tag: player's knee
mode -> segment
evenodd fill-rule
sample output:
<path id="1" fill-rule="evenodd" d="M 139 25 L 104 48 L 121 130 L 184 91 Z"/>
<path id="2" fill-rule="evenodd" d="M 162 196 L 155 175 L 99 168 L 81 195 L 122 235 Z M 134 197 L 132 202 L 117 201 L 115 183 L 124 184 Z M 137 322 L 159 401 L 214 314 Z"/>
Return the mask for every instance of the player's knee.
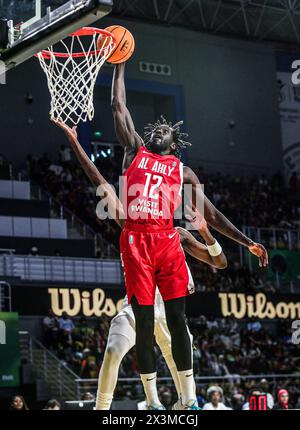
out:
<path id="1" fill-rule="evenodd" d="M 167 321 L 168 327 L 170 331 L 180 330 L 185 329 L 183 330 L 187 330 L 186 325 L 186 319 L 184 313 L 178 312 L 169 312 L 167 316 Z"/>
<path id="2" fill-rule="evenodd" d="M 112 343 L 108 343 L 105 352 L 106 360 L 108 360 L 110 364 L 120 362 L 124 354 L 123 355 L 122 347 L 114 342 L 110 342 Z"/>
<path id="3" fill-rule="evenodd" d="M 137 332 L 146 334 L 153 335 L 154 329 L 154 321 L 153 321 L 150 319 L 144 318 L 140 318 L 142 319 L 136 320 L 136 328 Z"/>

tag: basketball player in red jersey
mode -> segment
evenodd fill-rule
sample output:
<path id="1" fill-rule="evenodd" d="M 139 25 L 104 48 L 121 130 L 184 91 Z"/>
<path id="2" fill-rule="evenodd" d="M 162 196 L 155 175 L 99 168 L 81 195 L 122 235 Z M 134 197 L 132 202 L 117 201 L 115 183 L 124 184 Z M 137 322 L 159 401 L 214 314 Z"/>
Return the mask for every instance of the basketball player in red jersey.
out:
<path id="1" fill-rule="evenodd" d="M 182 140 L 185 136 L 180 131 L 181 122 L 174 125 L 163 120 L 147 127 L 145 143 L 136 131 L 131 116 L 126 106 L 126 96 L 124 79 L 125 63 L 115 65 L 112 92 L 112 107 L 117 138 L 124 149 L 123 170 L 127 183 L 125 189 L 127 202 L 123 201 L 124 207 L 127 212 L 127 217 L 120 241 L 120 246 L 125 277 L 128 299 L 132 306 L 136 322 L 136 350 L 141 376 L 145 391 L 149 391 L 156 383 L 156 369 L 153 338 L 154 324 L 154 307 L 155 289 L 157 284 L 164 301 L 167 322 L 172 340 L 172 352 L 180 380 L 183 409 L 198 409 L 195 395 L 190 342 L 185 322 L 185 298 L 188 294 L 188 276 L 183 252 L 180 246 L 179 235 L 173 227 L 173 215 L 180 201 L 181 188 L 182 184 L 191 184 L 193 191 L 193 201 L 204 201 L 204 216 L 210 226 L 238 243 L 248 247 L 249 251 L 259 258 L 260 265 L 265 267 L 268 263 L 267 250 L 260 244 L 255 243 L 241 232 L 222 214 L 214 206 L 202 193 L 199 179 L 189 167 L 183 166 L 180 160 L 181 149 L 191 144 Z M 216 243 L 216 249 L 211 250 L 217 254 L 219 250 Z M 168 193 L 168 188 L 172 188 L 173 193 Z"/>
<path id="2" fill-rule="evenodd" d="M 112 321 L 107 342 L 106 350 L 99 377 L 99 385 L 96 409 L 105 410 L 110 408 L 113 397 L 113 392 L 116 385 L 119 367 L 123 357 L 135 344 L 135 320 L 132 309 L 126 298 L 122 309 Z M 123 229 L 125 222 L 123 207 L 114 191 L 89 158 L 79 143 L 77 136 L 76 126 L 71 128 L 57 119 L 51 121 L 64 131 L 80 164 L 93 185 L 97 187 L 101 186 L 100 195 L 104 198 L 107 205 L 107 211 L 112 219 Z M 218 254 L 212 252 L 216 247 L 216 241 L 209 231 L 206 222 L 197 210 L 195 216 L 196 221 L 191 224 L 199 233 L 207 245 L 197 241 L 188 231 L 180 227 L 176 227 L 180 237 L 181 245 L 185 251 L 196 259 L 219 269 L 227 268 L 227 261 L 220 245 Z M 176 366 L 172 356 L 171 345 L 171 338 L 166 321 L 164 304 L 158 291 L 156 289 L 155 306 L 155 339 L 164 357 L 172 375 L 178 395 L 178 400 L 172 409 L 182 409 L 179 379 Z M 150 384 L 151 391 L 146 391 L 146 400 L 145 405 L 147 409 L 165 409 L 160 402 L 155 385 Z M 194 291 L 193 278 L 189 272 L 189 290 L 192 295 Z M 187 216 L 191 216 L 189 206 Z M 192 334 L 189 335 L 192 343 Z"/>

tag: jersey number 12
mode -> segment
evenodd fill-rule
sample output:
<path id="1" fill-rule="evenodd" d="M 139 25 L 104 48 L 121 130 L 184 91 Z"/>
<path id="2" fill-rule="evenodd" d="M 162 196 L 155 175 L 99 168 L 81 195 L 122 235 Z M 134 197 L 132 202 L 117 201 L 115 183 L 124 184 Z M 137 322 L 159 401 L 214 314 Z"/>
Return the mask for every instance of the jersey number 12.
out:
<path id="1" fill-rule="evenodd" d="M 152 199 L 158 199 L 159 195 L 158 193 L 155 193 L 155 189 L 159 188 L 162 182 L 162 177 L 157 175 L 153 175 L 149 173 L 145 173 L 146 177 L 147 177 L 146 182 L 143 193 L 143 197 L 148 197 Z M 157 182 L 151 185 L 149 194 L 148 194 L 150 183 L 152 180 Z"/>

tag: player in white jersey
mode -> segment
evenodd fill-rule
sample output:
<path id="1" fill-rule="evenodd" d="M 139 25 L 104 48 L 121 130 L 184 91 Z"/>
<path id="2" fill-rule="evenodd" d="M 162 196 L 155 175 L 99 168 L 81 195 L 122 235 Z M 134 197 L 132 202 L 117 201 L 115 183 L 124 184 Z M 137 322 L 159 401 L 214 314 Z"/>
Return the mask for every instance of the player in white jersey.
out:
<path id="1" fill-rule="evenodd" d="M 100 370 L 96 406 L 96 410 L 110 410 L 114 390 L 116 386 L 120 363 L 125 355 L 135 344 L 135 320 L 131 306 L 125 301 L 123 309 L 114 318 L 111 323 L 108 340 L 103 362 Z M 57 120 L 52 121 L 64 131 L 82 167 L 92 183 L 101 189 L 97 194 L 105 200 L 107 211 L 122 229 L 125 219 L 123 207 L 115 192 L 88 157 L 78 141 L 76 127 L 71 128 Z M 207 245 L 197 241 L 191 233 L 181 227 L 177 227 L 180 237 L 181 245 L 184 251 L 200 261 L 220 269 L 227 267 L 227 261 L 220 245 L 211 234 L 204 219 L 198 211 L 192 221 Z M 163 300 L 157 291 L 155 303 L 155 327 L 154 331 L 155 337 L 168 366 L 175 384 L 179 400 L 173 409 L 185 409 L 180 400 L 181 384 L 172 354 L 171 336 L 167 325 Z M 146 397 L 146 408 L 150 410 L 165 409 L 159 401 L 156 384 L 156 377 L 143 381 Z M 189 270 L 189 287 L 190 293 L 194 293 L 194 286 Z"/>

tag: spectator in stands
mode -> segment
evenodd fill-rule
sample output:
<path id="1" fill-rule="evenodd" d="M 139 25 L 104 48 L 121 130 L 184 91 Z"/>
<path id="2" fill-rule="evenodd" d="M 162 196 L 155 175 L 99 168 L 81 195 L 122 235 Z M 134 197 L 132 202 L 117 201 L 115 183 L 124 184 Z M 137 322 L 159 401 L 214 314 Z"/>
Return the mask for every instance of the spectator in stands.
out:
<path id="1" fill-rule="evenodd" d="M 221 376 L 225 373 L 223 373 L 223 369 L 220 364 L 217 358 L 216 354 L 212 354 L 209 363 L 209 369 L 211 370 L 211 374 L 215 376 Z"/>
<path id="2" fill-rule="evenodd" d="M 263 378 L 260 382 L 260 387 L 262 391 L 263 392 L 267 394 L 267 398 L 268 406 L 270 409 L 273 409 L 274 405 L 274 399 L 272 395 L 269 391 L 269 382 L 266 380 L 268 379 Z"/>
<path id="3" fill-rule="evenodd" d="M 68 333 L 69 334 L 71 334 L 75 327 L 73 322 L 68 316 L 66 312 L 63 312 L 61 318 L 59 318 L 59 326 L 61 330 Z"/>
<path id="4" fill-rule="evenodd" d="M 204 404 L 203 409 L 204 410 L 227 410 L 231 408 L 226 407 L 224 403 L 223 402 L 223 391 L 221 387 L 217 386 L 212 386 L 208 388 L 207 393 L 207 398 L 209 402 Z"/>
<path id="5" fill-rule="evenodd" d="M 52 399 L 48 401 L 44 409 L 45 410 L 61 410 L 61 405 L 56 399 Z"/>
<path id="6" fill-rule="evenodd" d="M 95 396 L 90 392 L 86 392 L 83 396 L 82 400 L 85 401 L 93 401 L 95 400 Z"/>
<path id="7" fill-rule="evenodd" d="M 230 373 L 226 364 L 225 359 L 223 354 L 220 354 L 218 358 L 219 363 L 221 370 L 221 374 L 224 375 L 228 375 Z"/>
<path id="8" fill-rule="evenodd" d="M 237 393 L 233 395 L 231 399 L 231 403 L 232 409 L 237 410 L 242 410 L 243 406 L 243 405 L 245 402 L 245 398 L 241 393 Z"/>
<path id="9" fill-rule="evenodd" d="M 32 248 L 30 250 L 29 255 L 32 256 L 36 256 L 40 255 L 38 253 L 38 248 L 36 246 L 32 246 Z"/>
<path id="10" fill-rule="evenodd" d="M 295 409 L 296 409 L 300 410 L 300 395 L 297 399 L 296 403 L 295 404 Z"/>
<path id="11" fill-rule="evenodd" d="M 289 406 L 289 394 L 287 390 L 285 389 L 280 389 L 277 394 L 277 401 L 278 401 L 275 405 L 273 409 L 278 410 L 285 410 L 290 409 Z"/>
<path id="12" fill-rule="evenodd" d="M 263 392 L 263 390 L 259 387 L 252 387 L 252 388 L 249 392 L 249 394 L 248 401 L 244 404 L 242 409 L 245 410 L 259 410 L 272 409 L 273 405 L 269 403 L 268 402 L 267 394 Z M 254 404 L 250 403 L 250 397 L 254 396 Z M 265 401 L 263 402 L 258 400 L 258 397 L 264 397 Z M 255 399 L 256 396 L 256 401 Z"/>
<path id="13" fill-rule="evenodd" d="M 256 387 L 252 387 L 252 388 L 249 393 L 249 397 L 253 395 L 259 395 L 263 393 L 261 391 L 260 388 Z M 250 410 L 250 409 L 249 398 L 246 403 L 245 402 L 242 408 L 242 410 Z"/>
<path id="14" fill-rule="evenodd" d="M 68 316 L 66 312 L 63 312 L 62 317 L 58 319 L 59 327 L 59 340 L 58 344 L 59 356 L 62 360 L 66 362 L 66 363 L 70 361 L 73 354 L 72 347 L 73 340 L 72 336 L 75 327 L 73 322 Z"/>
<path id="15" fill-rule="evenodd" d="M 65 164 L 71 162 L 72 158 L 71 153 L 71 148 L 62 144 L 60 148 L 59 157 L 62 164 Z"/>
<path id="16" fill-rule="evenodd" d="M 48 169 L 54 176 L 48 175 L 48 178 L 53 184 L 55 176 L 60 177 L 63 172 L 63 167 L 60 165 L 53 163 L 51 163 Z"/>
<path id="17" fill-rule="evenodd" d="M 167 410 L 172 408 L 173 403 L 173 399 L 171 389 L 168 387 L 164 387 L 164 389 L 160 392 L 160 396 L 162 403 L 165 407 Z"/>
<path id="18" fill-rule="evenodd" d="M 29 410 L 29 409 L 25 401 L 24 397 L 20 395 L 17 395 L 13 397 L 10 404 L 10 408 L 9 409 L 14 411 Z"/>
<path id="19" fill-rule="evenodd" d="M 38 163 L 42 170 L 42 171 L 46 171 L 51 163 L 48 157 L 48 155 L 47 153 L 43 153 L 42 157 L 40 159 L 39 157 Z"/>
<path id="20" fill-rule="evenodd" d="M 84 316 L 80 317 L 79 324 L 77 325 L 76 326 L 74 330 L 74 339 L 77 341 L 81 342 L 83 346 L 83 344 L 84 338 L 87 337 L 91 336 L 93 333 L 93 329 L 88 326 L 87 320 Z"/>
<path id="21" fill-rule="evenodd" d="M 91 379 L 96 378 L 98 377 L 98 373 L 99 369 L 97 365 L 97 361 L 96 357 L 93 353 L 89 348 L 85 348 L 83 352 L 83 358 L 81 364 L 80 372 L 79 374 L 81 378 Z"/>
<path id="22" fill-rule="evenodd" d="M 199 407 L 200 407 L 201 409 L 206 402 L 206 393 L 205 388 L 201 386 L 196 384 L 196 394 Z"/>
<path id="23" fill-rule="evenodd" d="M 52 309 L 49 309 L 48 314 L 43 320 L 44 343 L 47 348 L 55 348 L 55 346 L 57 346 L 58 337 L 59 325 L 57 317 L 53 313 Z"/>

